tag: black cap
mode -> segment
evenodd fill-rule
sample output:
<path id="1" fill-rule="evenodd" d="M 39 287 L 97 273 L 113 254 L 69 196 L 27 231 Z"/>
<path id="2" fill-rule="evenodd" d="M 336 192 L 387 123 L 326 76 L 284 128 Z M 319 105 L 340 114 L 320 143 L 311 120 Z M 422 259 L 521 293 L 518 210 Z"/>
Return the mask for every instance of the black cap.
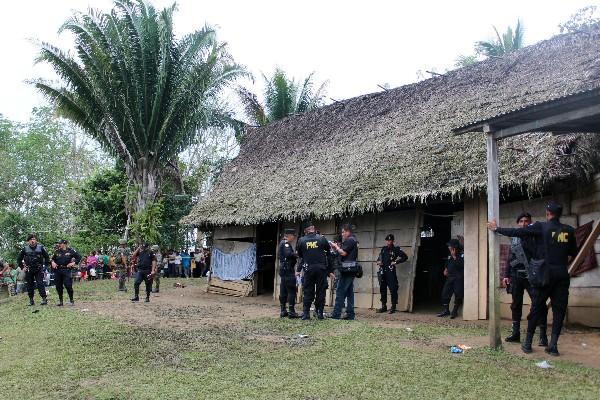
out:
<path id="1" fill-rule="evenodd" d="M 27 237 L 26 241 L 29 241 L 34 238 L 37 239 L 37 236 L 34 234 L 29 234 Z"/>
<path id="2" fill-rule="evenodd" d="M 461 247 L 460 241 L 457 239 L 452 239 L 447 243 L 447 247 L 451 247 L 453 248 L 460 249 Z"/>
<path id="3" fill-rule="evenodd" d="M 58 244 L 66 244 L 69 242 L 67 241 L 68 240 L 62 239 L 58 241 Z"/>
<path id="4" fill-rule="evenodd" d="M 288 228 L 284 230 L 284 234 L 287 235 L 296 235 L 296 230 L 292 228 Z"/>
<path id="5" fill-rule="evenodd" d="M 385 238 L 386 241 L 394 241 L 395 239 L 394 235 L 392 234 L 388 234 Z"/>
<path id="6" fill-rule="evenodd" d="M 555 202 L 549 202 L 546 206 L 546 210 L 553 214 L 554 216 L 559 217 L 561 216 L 563 211 L 563 207 L 559 204 Z"/>
<path id="7" fill-rule="evenodd" d="M 530 213 L 526 212 L 521 212 L 523 213 L 519 214 L 516 220 L 517 224 L 522 218 L 529 218 L 527 219 L 532 220 L 532 217 Z"/>
<path id="8" fill-rule="evenodd" d="M 302 224 L 302 229 L 304 230 L 312 226 L 314 226 L 313 222 L 310 220 L 305 220 Z"/>

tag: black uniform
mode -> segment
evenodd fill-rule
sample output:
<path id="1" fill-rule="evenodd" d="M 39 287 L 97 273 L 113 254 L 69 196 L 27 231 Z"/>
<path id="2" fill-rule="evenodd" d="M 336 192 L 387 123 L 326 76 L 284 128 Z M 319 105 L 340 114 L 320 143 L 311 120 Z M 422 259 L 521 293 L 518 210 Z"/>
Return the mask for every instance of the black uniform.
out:
<path id="1" fill-rule="evenodd" d="M 279 297 L 280 303 L 284 308 L 286 303 L 291 307 L 294 307 L 297 291 L 295 272 L 294 266 L 295 267 L 297 259 L 296 253 L 289 242 L 284 239 L 279 243 L 279 275 L 281 279 L 280 286 L 280 293 Z"/>
<path id="2" fill-rule="evenodd" d="M 316 309 L 318 312 L 324 309 L 327 284 L 327 275 L 331 270 L 328 261 L 327 255 L 330 250 L 329 242 L 322 236 L 315 233 L 311 233 L 299 239 L 297 247 L 297 255 L 302 259 L 302 263 L 298 265 L 297 270 L 299 273 L 304 268 L 303 301 L 303 310 L 305 315 L 309 314 L 311 304 L 314 300 Z"/>
<path id="3" fill-rule="evenodd" d="M 464 254 L 459 252 L 455 260 L 452 256 L 448 256 L 445 267 L 448 272 L 442 293 L 442 303 L 445 307 L 449 305 L 453 293 L 455 297 L 455 310 L 462 304 L 464 295 Z"/>
<path id="4" fill-rule="evenodd" d="M 152 283 L 153 279 L 149 276 L 152 271 L 152 263 L 156 261 L 155 254 L 149 249 L 145 248 L 138 252 L 136 264 L 137 268 L 136 277 L 135 276 L 134 287 L 135 299 L 139 298 L 139 290 L 142 280 L 145 284 L 146 292 L 146 299 L 148 302 L 152 288 Z"/>
<path id="5" fill-rule="evenodd" d="M 536 294 L 532 302 L 527 331 L 528 337 L 534 334 L 537 322 L 545 311 L 545 303 L 550 297 L 553 313 L 552 336 L 552 343 L 556 344 L 557 339 L 560 334 L 567 309 L 570 281 L 568 270 L 568 256 L 574 257 L 577 253 L 574 228 L 560 223 L 558 219 L 553 219 L 547 222 L 537 222 L 525 228 L 497 228 L 496 232 L 506 236 L 526 238 L 531 237 L 535 238 L 535 259 L 545 259 L 545 266 L 548 277 L 549 283 L 536 289 Z"/>
<path id="6" fill-rule="evenodd" d="M 17 264 L 23 267 L 23 262 L 27 268 L 26 277 L 27 288 L 30 301 L 33 301 L 36 286 L 40 295 L 45 301 L 46 297 L 46 293 L 44 283 L 44 279 L 43 266 L 49 264 L 50 260 L 49 256 L 46 250 L 41 244 L 37 244 L 33 249 L 30 245 L 27 245 L 22 249 L 17 258 Z"/>
<path id="7" fill-rule="evenodd" d="M 81 256 L 74 250 L 70 248 L 66 248 L 66 250 L 58 249 L 53 253 L 52 261 L 57 264 L 57 268 L 55 271 L 55 282 L 56 288 L 59 298 L 59 304 L 63 304 L 63 285 L 66 290 L 71 304 L 73 301 L 72 276 L 72 269 L 66 266 L 74 261 L 76 268 L 81 260 Z"/>
<path id="8" fill-rule="evenodd" d="M 389 288 L 391 297 L 391 301 L 394 306 L 398 304 L 398 288 L 399 286 L 396 271 L 396 264 L 406 262 L 409 257 L 397 246 L 391 246 L 393 247 L 383 246 L 377 259 L 377 261 L 383 264 L 379 269 L 378 275 L 379 279 L 382 308 L 385 308 L 387 301 L 387 289 Z"/>
<path id="9" fill-rule="evenodd" d="M 526 267 L 518 258 L 517 254 L 518 252 L 517 246 L 521 246 L 524 254 L 529 263 L 534 257 L 536 250 L 535 239 L 532 237 L 522 237 L 524 238 L 512 237 L 511 249 L 508 261 L 507 261 L 505 277 L 511 279 L 510 283 L 512 299 L 511 307 L 513 323 L 518 323 L 521 319 L 522 315 L 523 299 L 524 293 L 526 290 L 532 300 L 537 295 L 536 288 L 531 285 L 528 279 Z M 547 322 L 547 308 L 545 302 L 540 311 L 540 319 L 539 323 L 540 327 L 545 333 Z"/>

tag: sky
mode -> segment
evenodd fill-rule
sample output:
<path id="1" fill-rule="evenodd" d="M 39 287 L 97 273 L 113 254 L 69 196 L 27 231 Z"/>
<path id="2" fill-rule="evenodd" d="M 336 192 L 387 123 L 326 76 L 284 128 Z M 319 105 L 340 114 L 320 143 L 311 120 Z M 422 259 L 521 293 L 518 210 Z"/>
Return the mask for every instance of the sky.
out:
<path id="1" fill-rule="evenodd" d="M 494 24 L 501 32 L 521 18 L 525 26 L 525 44 L 530 45 L 559 33 L 558 24 L 565 21 L 580 8 L 589 5 L 600 5 L 600 0 L 528 0 L 478 1 L 456 0 L 451 1 L 319 0 L 290 1 L 285 0 L 211 0 L 179 0 L 175 21 L 176 34 L 186 34 L 207 24 L 217 27 L 220 40 L 227 42 L 231 53 L 238 62 L 246 66 L 256 77 L 255 82 L 241 82 L 255 91 L 261 91 L 261 73 L 269 75 L 278 67 L 300 80 L 315 71 L 316 82 L 328 81 L 327 101 L 344 99 L 382 90 L 378 85 L 395 87 L 429 77 L 428 71 L 442 72 L 452 67 L 458 55 L 472 54 L 474 41 L 492 39 Z M 47 103 L 26 81 L 35 78 L 56 79 L 48 66 L 34 64 L 36 53 L 35 40 L 49 42 L 67 50 L 72 47 L 72 38 L 66 34 L 57 35 L 58 28 L 75 10 L 84 11 L 89 7 L 109 11 L 112 0 L 21 0 L 0 3 L 0 54 L 4 55 L 0 67 L 0 114 L 15 121 L 26 121 L 32 108 Z M 152 0 L 155 7 L 161 8 L 172 4 L 173 0 Z"/>

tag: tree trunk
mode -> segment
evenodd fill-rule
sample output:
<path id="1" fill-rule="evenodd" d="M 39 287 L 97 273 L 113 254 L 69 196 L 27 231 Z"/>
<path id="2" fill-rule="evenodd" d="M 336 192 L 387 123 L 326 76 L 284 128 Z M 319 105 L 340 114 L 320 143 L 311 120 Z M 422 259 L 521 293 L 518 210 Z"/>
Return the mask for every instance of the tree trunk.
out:
<path id="1" fill-rule="evenodd" d="M 155 201 L 159 190 L 159 174 L 155 165 L 151 165 L 146 158 L 140 158 L 137 163 L 137 168 L 132 171 L 127 171 L 130 178 L 135 184 L 137 189 L 137 193 L 134 204 L 134 212 L 137 213 L 144 210 L 154 201 Z"/>

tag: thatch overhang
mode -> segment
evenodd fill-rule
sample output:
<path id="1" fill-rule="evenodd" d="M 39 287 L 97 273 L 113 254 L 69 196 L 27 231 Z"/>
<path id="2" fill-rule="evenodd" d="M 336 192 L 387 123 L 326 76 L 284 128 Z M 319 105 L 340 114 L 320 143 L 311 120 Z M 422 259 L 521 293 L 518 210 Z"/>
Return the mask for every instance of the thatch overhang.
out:
<path id="1" fill-rule="evenodd" d="M 483 135 L 452 135 L 452 129 L 529 105 L 600 86 L 600 28 L 591 31 L 561 35 L 500 58 L 491 59 L 426 80 L 387 91 L 361 96 L 329 105 L 308 113 L 289 117 L 264 127 L 249 130 L 238 156 L 228 164 L 211 192 L 198 203 L 184 222 L 193 225 L 246 225 L 279 220 L 289 220 L 307 217 L 328 218 L 339 215 L 364 213 L 407 202 L 420 202 L 448 196 L 455 198 L 486 191 L 486 148 Z M 579 134 L 555 136 L 548 134 L 530 134 L 502 141 L 500 148 L 500 183 L 503 188 L 525 188 L 532 193 L 557 180 L 585 179 L 598 170 L 598 136 Z"/>

